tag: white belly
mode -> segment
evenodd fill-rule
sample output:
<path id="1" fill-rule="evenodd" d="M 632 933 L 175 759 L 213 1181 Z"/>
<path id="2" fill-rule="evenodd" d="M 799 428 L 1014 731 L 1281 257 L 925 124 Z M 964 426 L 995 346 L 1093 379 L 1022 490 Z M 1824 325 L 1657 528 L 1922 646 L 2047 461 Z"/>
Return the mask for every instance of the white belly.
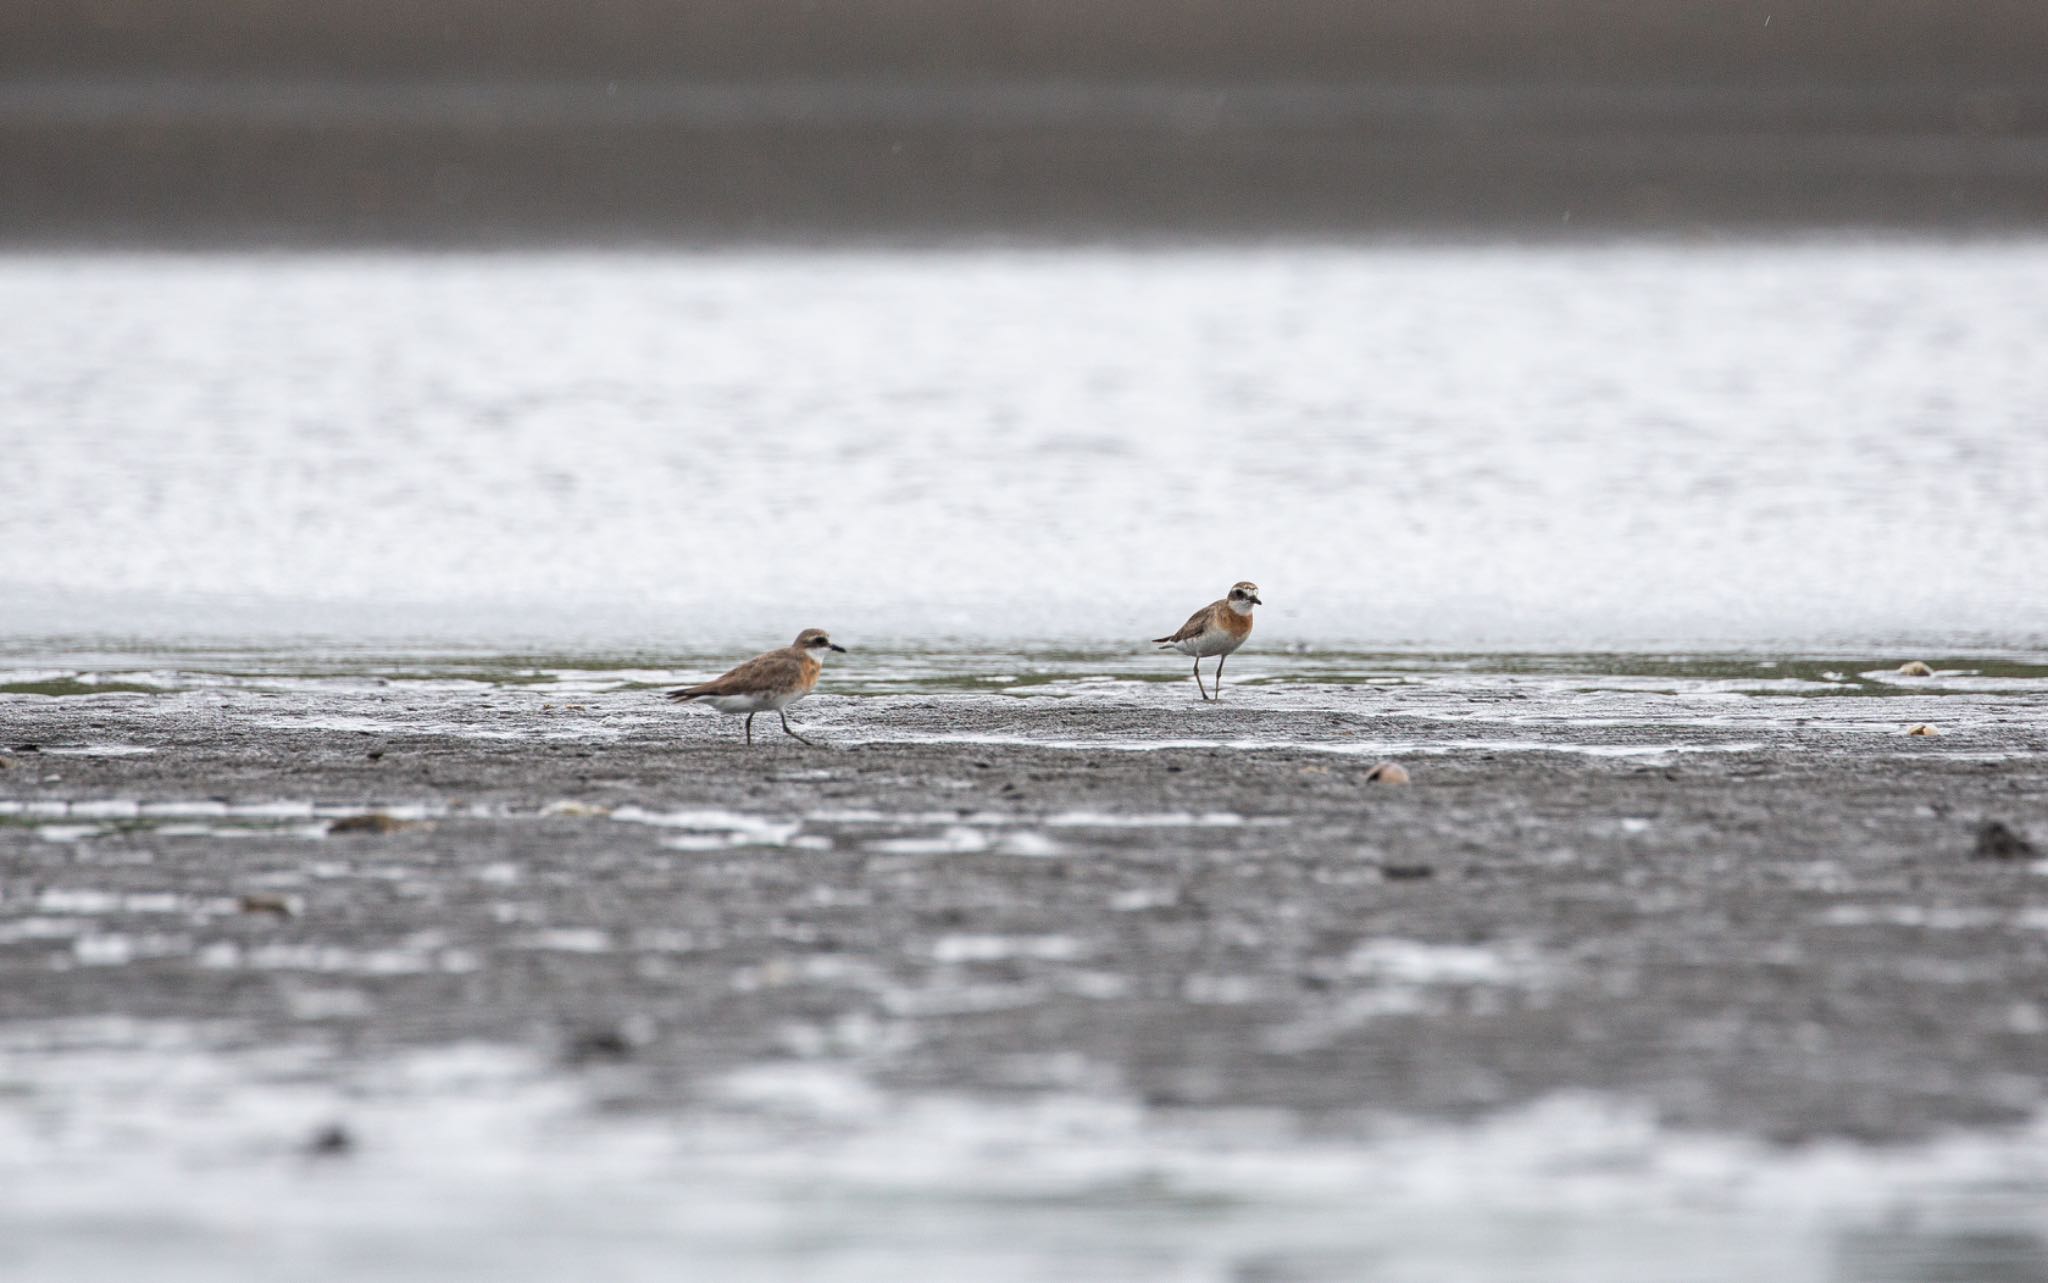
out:
<path id="1" fill-rule="evenodd" d="M 725 714 L 748 714 L 770 710 L 780 710 L 804 697 L 809 692 L 794 691 L 782 693 L 763 692 L 734 695 L 704 697 L 697 702 L 708 704 Z"/>
<path id="2" fill-rule="evenodd" d="M 1240 647 L 1248 634 L 1240 635 L 1217 629 L 1211 629 L 1186 640 L 1172 644 L 1172 648 L 1184 655 L 1196 658 L 1204 658 L 1230 654 Z"/>

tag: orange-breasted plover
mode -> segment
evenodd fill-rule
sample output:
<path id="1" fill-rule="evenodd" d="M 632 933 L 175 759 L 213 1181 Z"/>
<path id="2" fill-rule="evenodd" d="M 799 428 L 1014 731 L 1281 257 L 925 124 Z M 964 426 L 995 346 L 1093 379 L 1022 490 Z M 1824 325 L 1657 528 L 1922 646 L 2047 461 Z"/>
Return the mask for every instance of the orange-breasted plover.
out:
<path id="1" fill-rule="evenodd" d="M 751 723 L 756 713 L 771 709 L 777 712 L 786 733 L 806 744 L 814 743 L 793 730 L 786 719 L 785 707 L 808 695 L 816 686 L 825 652 L 845 653 L 845 648 L 832 643 L 825 630 L 812 628 L 802 631 L 790 646 L 761 654 L 711 681 L 667 692 L 667 698 L 678 703 L 701 700 L 727 715 L 745 714 L 745 742 L 751 746 Z"/>
<path id="2" fill-rule="evenodd" d="M 1164 649 L 1172 649 L 1194 658 L 1194 675 L 1203 700 L 1212 698 L 1201 682 L 1200 659 L 1211 656 L 1219 657 L 1215 672 L 1216 698 L 1220 700 L 1221 676 L 1224 660 L 1244 643 L 1253 628 L 1252 608 L 1262 604 L 1256 584 L 1244 581 L 1233 585 L 1226 597 L 1201 608 L 1174 634 L 1153 640 Z"/>

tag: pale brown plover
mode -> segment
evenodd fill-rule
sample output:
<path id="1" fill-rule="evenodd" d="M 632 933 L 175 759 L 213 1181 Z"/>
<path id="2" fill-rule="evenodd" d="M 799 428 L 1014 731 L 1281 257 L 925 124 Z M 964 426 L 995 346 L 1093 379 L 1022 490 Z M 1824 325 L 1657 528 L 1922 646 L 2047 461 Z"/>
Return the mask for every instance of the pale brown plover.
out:
<path id="1" fill-rule="evenodd" d="M 1175 650 L 1194 658 L 1194 676 L 1203 700 L 1212 698 L 1202 684 L 1199 659 L 1211 656 L 1219 657 L 1215 673 L 1216 699 L 1220 700 L 1221 676 L 1224 660 L 1244 643 L 1253 628 L 1252 610 L 1262 603 L 1256 585 L 1245 580 L 1233 585 L 1226 597 L 1201 608 L 1175 634 L 1153 640 L 1163 648 Z"/>
<path id="2" fill-rule="evenodd" d="M 802 631 L 790 646 L 761 654 L 713 680 L 668 692 L 666 698 L 679 703 L 700 700 L 728 715 L 745 714 L 745 742 L 751 746 L 751 723 L 756 713 L 771 709 L 777 712 L 786 733 L 806 744 L 814 743 L 793 730 L 786 719 L 785 707 L 808 695 L 815 688 L 822 666 L 822 657 L 827 651 L 845 653 L 845 648 L 832 643 L 824 630 L 812 628 Z"/>

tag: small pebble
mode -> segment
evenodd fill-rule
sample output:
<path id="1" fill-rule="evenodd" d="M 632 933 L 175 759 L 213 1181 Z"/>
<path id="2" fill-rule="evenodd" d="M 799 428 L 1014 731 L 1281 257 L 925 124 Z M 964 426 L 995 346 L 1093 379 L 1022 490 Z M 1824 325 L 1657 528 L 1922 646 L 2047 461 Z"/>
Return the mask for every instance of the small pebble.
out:
<path id="1" fill-rule="evenodd" d="M 386 834 L 414 827 L 412 822 L 396 819 L 384 813 L 368 813 L 338 819 L 329 826 L 328 833 L 333 834 L 363 833 Z"/>
<path id="2" fill-rule="evenodd" d="M 1920 677 L 1934 676 L 1934 670 L 1924 661 L 1914 660 L 1902 664 L 1897 671 L 1900 675 Z"/>
<path id="3" fill-rule="evenodd" d="M 2024 835 L 1998 820 L 1985 820 L 1977 827 L 1975 844 L 1972 854 L 1973 858 L 2003 860 L 2031 860 L 2037 858 L 2039 852 Z"/>
<path id="4" fill-rule="evenodd" d="M 1365 778 L 1368 783 L 1380 783 L 1392 785 L 1406 785 L 1410 783 L 1410 776 L 1407 770 L 1399 764 L 1389 761 L 1383 761 L 1374 766 Z"/>
<path id="5" fill-rule="evenodd" d="M 567 1057 L 573 1063 L 587 1063 L 595 1061 L 617 1061 L 629 1058 L 635 1049 L 632 1042 L 622 1031 L 606 1029 L 585 1032 L 571 1039 L 567 1049 Z"/>
<path id="6" fill-rule="evenodd" d="M 282 918 L 296 917 L 297 910 L 293 897 L 271 892 L 255 892 L 242 895 L 237 904 L 241 913 L 254 915 L 267 914 Z"/>
<path id="7" fill-rule="evenodd" d="M 1938 736 L 1942 733 L 1932 725 L 1923 723 L 1911 726 L 1906 732 L 1907 736 L 1926 737 Z"/>
<path id="8" fill-rule="evenodd" d="M 307 1141 L 305 1149 L 308 1154 L 321 1157 L 341 1157 L 353 1151 L 356 1142 L 349 1130 L 343 1125 L 336 1123 L 321 1127 Z"/>

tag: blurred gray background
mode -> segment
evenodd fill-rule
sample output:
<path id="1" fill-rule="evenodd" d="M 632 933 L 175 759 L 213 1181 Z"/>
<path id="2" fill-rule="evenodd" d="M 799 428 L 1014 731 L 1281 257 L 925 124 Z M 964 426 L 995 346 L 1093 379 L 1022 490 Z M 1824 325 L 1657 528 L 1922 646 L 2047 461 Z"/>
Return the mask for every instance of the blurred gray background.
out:
<path id="1" fill-rule="evenodd" d="M 1276 235 L 1761 230 L 1804 226 L 2003 231 L 2041 224 L 2048 210 L 2048 5 L 2034 0 L 1270 0 L 695 0 L 365 0 L 328 4 L 251 0 L 5 0 L 0 12 L 0 242 L 31 244 L 652 244 L 740 238 L 764 240 Z"/>

